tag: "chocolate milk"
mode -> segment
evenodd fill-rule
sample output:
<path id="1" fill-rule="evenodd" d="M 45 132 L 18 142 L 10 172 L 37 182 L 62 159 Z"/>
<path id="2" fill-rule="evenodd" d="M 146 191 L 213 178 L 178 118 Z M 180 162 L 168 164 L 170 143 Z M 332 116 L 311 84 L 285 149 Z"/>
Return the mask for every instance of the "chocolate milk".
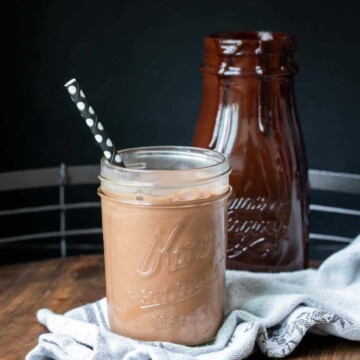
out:
<path id="1" fill-rule="evenodd" d="M 229 168 L 221 181 L 208 179 L 200 185 L 196 179 L 193 187 L 182 182 L 176 191 L 166 186 L 162 196 L 148 195 L 153 191 L 144 189 L 125 194 L 117 191 L 103 177 L 100 191 L 102 212 L 108 309 L 108 316 L 111 329 L 118 334 L 145 341 L 166 341 L 190 345 L 202 344 L 214 337 L 223 319 L 224 313 L 226 252 L 227 218 L 227 200 L 231 192 L 227 184 Z M 174 172 L 162 171 L 161 179 L 174 176 Z M 189 179 L 194 175 L 190 169 L 181 172 L 189 171 Z M 163 187 L 158 184 L 156 188 Z"/>

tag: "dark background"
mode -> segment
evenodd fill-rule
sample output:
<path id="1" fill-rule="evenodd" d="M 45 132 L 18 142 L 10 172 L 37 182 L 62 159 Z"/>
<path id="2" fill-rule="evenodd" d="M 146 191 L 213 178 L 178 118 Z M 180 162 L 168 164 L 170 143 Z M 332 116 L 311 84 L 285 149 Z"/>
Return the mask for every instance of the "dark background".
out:
<path id="1" fill-rule="evenodd" d="M 68 165 L 97 164 L 101 155 L 63 86 L 66 81 L 73 77 L 77 79 L 118 148 L 162 144 L 190 144 L 198 114 L 202 88 L 202 79 L 199 70 L 202 61 L 203 37 L 209 33 L 226 30 L 270 30 L 290 33 L 298 39 L 296 57 L 300 67 L 296 82 L 298 104 L 311 168 L 356 173 L 360 173 L 359 148 L 360 122 L 360 86 L 359 1 L 278 1 L 274 0 L 198 1 L 145 1 L 133 0 L 123 1 L 67 0 L 27 1 L 13 0 L 10 11 L 4 12 L 2 58 L 4 99 L 1 108 L 1 152 L 0 171 L 56 166 L 62 161 Z M 1 208 L 13 207 L 15 194 L 0 194 Z M 5 221 L 1 235 L 9 235 L 21 220 Z M 50 192 L 40 198 L 49 203 L 58 196 Z M 29 228 L 34 229 L 34 219 L 28 218 Z M 32 199 L 29 194 L 18 199 Z M 88 193 L 97 196 L 92 188 Z"/>

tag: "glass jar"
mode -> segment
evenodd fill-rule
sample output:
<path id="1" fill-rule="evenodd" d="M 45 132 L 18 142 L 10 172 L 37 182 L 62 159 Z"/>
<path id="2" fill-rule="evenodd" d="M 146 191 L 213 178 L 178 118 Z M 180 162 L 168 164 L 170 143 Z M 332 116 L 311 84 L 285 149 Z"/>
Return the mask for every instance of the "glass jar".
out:
<path id="1" fill-rule="evenodd" d="M 196 148 L 163 146 L 128 149 L 119 151 L 126 168 L 111 165 L 105 158 L 101 160 L 100 189 L 105 259 L 106 287 L 109 323 L 113 332 L 144 341 L 166 341 L 188 345 L 203 343 L 214 337 L 223 319 L 224 312 L 226 247 L 227 229 L 227 202 L 231 191 L 228 184 L 230 169 L 227 157 L 214 151 Z"/>
<path id="2" fill-rule="evenodd" d="M 308 183 L 306 154 L 299 119 L 297 113 L 294 88 L 294 78 L 297 68 L 294 58 L 294 38 L 286 34 L 267 32 L 225 32 L 211 35 L 205 38 L 204 64 L 202 68 L 204 82 L 202 103 L 193 145 L 213 149 L 228 155 L 232 169 L 230 180 L 233 191 L 229 204 L 229 219 L 227 264 L 230 269 L 258 271 L 287 271 L 301 269 L 307 265 L 308 223 Z"/>

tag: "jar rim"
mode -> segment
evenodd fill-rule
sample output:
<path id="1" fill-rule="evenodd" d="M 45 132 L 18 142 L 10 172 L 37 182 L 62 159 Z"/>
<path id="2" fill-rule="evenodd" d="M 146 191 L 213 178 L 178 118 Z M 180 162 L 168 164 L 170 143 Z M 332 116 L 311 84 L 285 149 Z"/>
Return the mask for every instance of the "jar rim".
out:
<path id="1" fill-rule="evenodd" d="M 143 151 L 159 151 L 163 152 L 175 150 L 175 151 L 180 152 L 180 150 L 187 152 L 188 154 L 191 152 L 199 154 L 207 155 L 212 157 L 217 156 L 219 160 L 217 163 L 213 163 L 205 166 L 200 167 L 196 167 L 189 169 L 143 169 L 127 167 L 122 167 L 111 163 L 104 157 L 101 158 L 101 166 L 105 166 L 114 170 L 118 170 L 140 174 L 141 173 L 148 174 L 152 172 L 157 174 L 163 172 L 184 172 L 182 171 L 190 172 L 202 170 L 207 170 L 223 164 L 228 162 L 228 156 L 224 154 L 217 151 L 203 148 L 188 146 L 169 146 L 156 146 L 136 147 L 119 150 L 117 152 L 122 158 L 126 166 L 126 160 L 123 156 L 127 153 Z"/>
<path id="2" fill-rule="evenodd" d="M 202 148 L 186 146 L 151 146 L 147 147 L 143 147 L 124 149 L 117 152 L 125 164 L 126 168 L 111 164 L 104 156 L 101 160 L 100 178 L 103 184 L 120 184 L 132 188 L 136 187 L 151 188 L 161 187 L 164 188 L 185 187 L 191 184 L 206 184 L 229 174 L 231 169 L 227 155 L 221 153 L 216 151 Z"/>

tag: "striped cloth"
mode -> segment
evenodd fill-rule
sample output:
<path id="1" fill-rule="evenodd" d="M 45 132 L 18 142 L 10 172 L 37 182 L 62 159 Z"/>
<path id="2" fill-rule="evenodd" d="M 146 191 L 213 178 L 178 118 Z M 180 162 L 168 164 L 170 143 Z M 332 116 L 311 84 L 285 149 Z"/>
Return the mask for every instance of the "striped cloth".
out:
<path id="1" fill-rule="evenodd" d="M 112 359 L 139 360 L 192 360 L 196 359 L 207 360 L 236 360 L 245 358 L 255 351 L 261 351 L 269 357 L 281 358 L 291 353 L 301 341 L 306 332 L 322 335 L 329 334 L 351 340 L 360 341 L 360 235 L 351 245 L 327 259 L 318 270 L 309 269 L 297 272 L 273 274 L 227 271 L 227 289 L 226 318 L 213 343 L 204 346 L 190 347 L 162 342 L 141 342 L 111 333 L 107 319 L 106 299 L 74 309 L 62 315 L 56 314 L 47 309 L 40 309 L 37 314 L 38 320 L 49 329 L 50 333 L 41 335 L 38 344 L 27 356 L 26 360 L 60 359 L 64 360 L 81 359 L 107 360 Z"/>

